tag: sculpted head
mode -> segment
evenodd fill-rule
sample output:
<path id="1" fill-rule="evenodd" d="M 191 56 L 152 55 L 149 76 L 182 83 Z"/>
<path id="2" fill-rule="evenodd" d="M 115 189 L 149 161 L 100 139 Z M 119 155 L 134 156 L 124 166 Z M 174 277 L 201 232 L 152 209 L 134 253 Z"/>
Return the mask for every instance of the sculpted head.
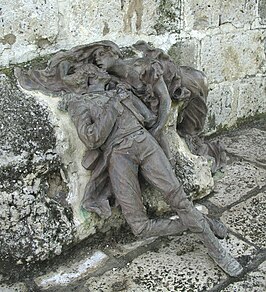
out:
<path id="1" fill-rule="evenodd" d="M 120 55 L 111 47 L 106 46 L 102 46 L 100 47 L 94 51 L 94 63 L 99 67 L 103 69 L 108 71 L 116 62 L 120 57 Z"/>
<path id="2" fill-rule="evenodd" d="M 88 75 L 88 90 L 89 92 L 98 91 L 104 91 L 106 86 L 109 82 L 111 79 L 110 75 L 105 71 L 92 64 L 88 64 L 87 66 L 88 66 L 86 71 Z"/>

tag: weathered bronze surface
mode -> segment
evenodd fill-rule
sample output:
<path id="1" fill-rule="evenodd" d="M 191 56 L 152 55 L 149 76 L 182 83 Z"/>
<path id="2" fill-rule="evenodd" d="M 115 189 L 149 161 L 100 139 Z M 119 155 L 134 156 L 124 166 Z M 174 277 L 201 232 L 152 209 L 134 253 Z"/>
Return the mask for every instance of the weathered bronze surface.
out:
<path id="1" fill-rule="evenodd" d="M 68 51 L 56 53 L 50 60 L 47 67 L 43 70 L 37 70 L 33 69 L 23 73 L 17 72 L 21 86 L 27 89 L 32 90 L 36 89 L 48 92 L 71 92 L 79 94 L 84 94 L 88 92 L 88 64 L 94 64 L 108 72 L 111 77 L 110 88 L 114 87 L 118 82 L 121 83 L 129 90 L 142 100 L 151 111 L 156 114 L 157 118 L 156 124 L 153 128 L 153 135 L 157 140 L 166 153 L 167 157 L 171 160 L 171 155 L 167 141 L 162 132 L 162 129 L 167 121 L 170 109 L 171 100 L 180 103 L 180 108 L 179 117 L 177 125 L 177 130 L 180 135 L 184 137 L 192 153 L 198 155 L 202 155 L 213 160 L 212 171 L 213 173 L 225 163 L 225 153 L 222 145 L 216 142 L 205 142 L 202 133 L 207 113 L 207 107 L 206 103 L 208 92 L 208 84 L 207 79 L 204 73 L 191 67 L 183 66 L 177 66 L 166 53 L 160 49 L 150 47 L 147 43 L 140 41 L 133 45 L 135 49 L 142 53 L 142 57 L 124 58 L 118 46 L 114 43 L 110 41 L 104 40 L 87 45 L 83 45 L 75 47 Z"/>
<path id="2" fill-rule="evenodd" d="M 56 54 L 50 61 L 47 68 L 41 71 L 34 70 L 19 75 L 20 84 L 25 88 L 56 92 L 71 92 L 63 98 L 61 106 L 67 109 L 76 127 L 79 137 L 88 149 L 83 161 L 83 167 L 92 170 L 91 178 L 87 185 L 82 205 L 86 210 L 96 212 L 99 216 L 108 217 L 111 211 L 108 198 L 113 194 L 134 234 L 144 237 L 180 234 L 187 230 L 196 233 L 207 248 L 209 254 L 220 267 L 232 277 L 241 274 L 242 267 L 221 245 L 217 237 L 226 237 L 226 227 L 221 223 L 204 216 L 196 209 L 188 198 L 171 167 L 171 156 L 166 138 L 162 132 L 170 113 L 171 99 L 183 103 L 182 117 L 176 128 L 181 135 L 199 139 L 199 135 L 202 131 L 207 112 L 206 101 L 208 90 L 206 77 L 203 73 L 192 68 L 176 66 L 162 50 L 152 48 L 143 42 L 136 43 L 134 47 L 143 52 L 143 57 L 139 58 L 124 59 L 117 45 L 109 41 L 103 41 L 84 46 L 76 47 L 69 51 Z M 142 200 L 139 175 L 160 191 L 179 219 L 148 219 Z M 205 144 L 206 152 L 209 146 Z"/>

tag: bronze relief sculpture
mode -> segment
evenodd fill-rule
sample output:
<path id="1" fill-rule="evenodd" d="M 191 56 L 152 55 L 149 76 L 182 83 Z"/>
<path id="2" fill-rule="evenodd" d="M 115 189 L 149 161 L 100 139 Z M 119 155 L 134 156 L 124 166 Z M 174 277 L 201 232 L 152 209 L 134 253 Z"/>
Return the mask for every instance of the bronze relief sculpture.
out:
<path id="1" fill-rule="evenodd" d="M 202 72 L 189 67 L 177 67 L 163 50 L 153 48 L 144 42 L 138 42 L 133 46 L 142 53 L 143 57 L 124 59 L 117 45 L 109 41 L 100 41 L 88 45 L 75 47 L 69 51 L 57 53 L 50 61 L 45 70 L 34 70 L 27 72 L 17 72 L 21 86 L 27 89 L 71 93 L 64 97 L 61 105 L 67 109 L 77 130 L 79 137 L 88 150 L 83 159 L 83 166 L 92 171 L 90 180 L 87 184 L 82 204 L 83 208 L 105 218 L 109 216 L 111 211 L 108 198 L 113 195 L 118 203 L 127 222 L 136 236 L 146 237 L 181 234 L 187 230 L 196 233 L 206 247 L 211 258 L 227 273 L 232 276 L 238 276 L 242 271 L 242 267 L 221 245 L 218 239 L 226 237 L 227 229 L 222 223 L 201 214 L 193 205 L 176 177 L 171 165 L 173 161 L 167 139 L 162 131 L 168 119 L 172 99 L 181 103 L 180 119 L 176 129 L 183 137 L 189 138 L 191 150 L 215 157 L 214 172 L 223 161 L 223 154 L 219 145 L 204 143 L 200 137 L 204 124 L 207 111 L 206 100 L 208 92 L 207 78 Z M 142 200 L 139 176 L 140 174 L 148 183 L 160 191 L 179 219 L 148 219 Z"/>

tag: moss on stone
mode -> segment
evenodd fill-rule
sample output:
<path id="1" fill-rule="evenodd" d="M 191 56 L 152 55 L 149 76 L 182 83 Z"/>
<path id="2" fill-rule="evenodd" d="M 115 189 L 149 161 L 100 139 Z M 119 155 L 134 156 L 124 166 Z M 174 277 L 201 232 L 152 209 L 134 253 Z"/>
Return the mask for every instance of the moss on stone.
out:
<path id="1" fill-rule="evenodd" d="M 14 77 L 13 68 L 14 67 L 4 67 L 0 68 L 0 74 L 3 74 L 12 79 Z"/>
<path id="2" fill-rule="evenodd" d="M 208 116 L 208 120 L 209 130 L 214 129 L 215 129 L 216 125 L 216 118 L 214 112 L 212 115 Z"/>
<path id="3" fill-rule="evenodd" d="M 180 42 L 182 41 L 178 42 L 171 46 L 167 53 L 171 57 L 175 64 L 180 65 L 181 61 L 181 56 L 182 42 Z"/>
<path id="4" fill-rule="evenodd" d="M 215 123 L 214 126 L 215 130 L 216 128 L 215 133 L 214 133 L 208 136 L 208 138 L 212 138 L 216 136 L 218 136 L 225 133 L 229 131 L 236 130 L 237 128 L 241 128 L 246 126 L 250 123 L 255 123 L 264 120 L 266 121 L 266 113 L 258 113 L 252 116 L 239 118 L 238 118 L 235 123 L 231 126 L 225 125 L 220 125 L 222 124 L 215 126 Z"/>
<path id="5" fill-rule="evenodd" d="M 158 15 L 157 23 L 154 26 L 155 31 L 156 29 L 157 34 L 162 34 L 166 32 L 174 33 L 178 33 L 180 30 L 181 7 L 181 1 L 179 0 L 178 1 L 174 0 L 160 0 L 157 11 Z"/>
<path id="6" fill-rule="evenodd" d="M 234 126 L 232 127 L 239 127 L 241 126 L 252 122 L 252 123 L 256 121 L 264 119 L 266 120 L 266 113 L 259 113 L 255 114 L 256 115 L 240 118 L 238 118 Z"/>
<path id="7" fill-rule="evenodd" d="M 25 69 L 33 68 L 36 69 L 44 69 L 47 65 L 47 63 L 51 58 L 54 54 L 47 54 L 49 55 L 40 56 L 27 62 L 21 63 L 19 66 L 15 65 L 18 67 L 23 67 Z"/>

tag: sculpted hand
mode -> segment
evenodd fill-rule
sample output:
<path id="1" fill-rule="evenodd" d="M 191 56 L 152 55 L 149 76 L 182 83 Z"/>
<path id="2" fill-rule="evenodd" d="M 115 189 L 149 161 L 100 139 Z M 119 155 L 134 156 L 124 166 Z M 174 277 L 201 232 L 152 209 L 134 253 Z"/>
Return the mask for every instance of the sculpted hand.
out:
<path id="1" fill-rule="evenodd" d="M 79 96 L 73 93 L 64 93 L 63 95 L 62 93 L 61 99 L 58 101 L 57 108 L 62 111 L 67 111 L 69 106 L 70 102 L 75 101 L 79 99 Z"/>
<path id="2" fill-rule="evenodd" d="M 150 134 L 158 141 L 160 141 L 160 140 L 162 129 L 161 127 L 157 126 L 158 127 L 154 127 L 149 130 Z"/>
<path id="3" fill-rule="evenodd" d="M 124 100 L 129 97 L 129 92 L 127 91 L 125 86 L 121 84 L 120 83 L 117 87 L 117 99 L 120 101 Z"/>

